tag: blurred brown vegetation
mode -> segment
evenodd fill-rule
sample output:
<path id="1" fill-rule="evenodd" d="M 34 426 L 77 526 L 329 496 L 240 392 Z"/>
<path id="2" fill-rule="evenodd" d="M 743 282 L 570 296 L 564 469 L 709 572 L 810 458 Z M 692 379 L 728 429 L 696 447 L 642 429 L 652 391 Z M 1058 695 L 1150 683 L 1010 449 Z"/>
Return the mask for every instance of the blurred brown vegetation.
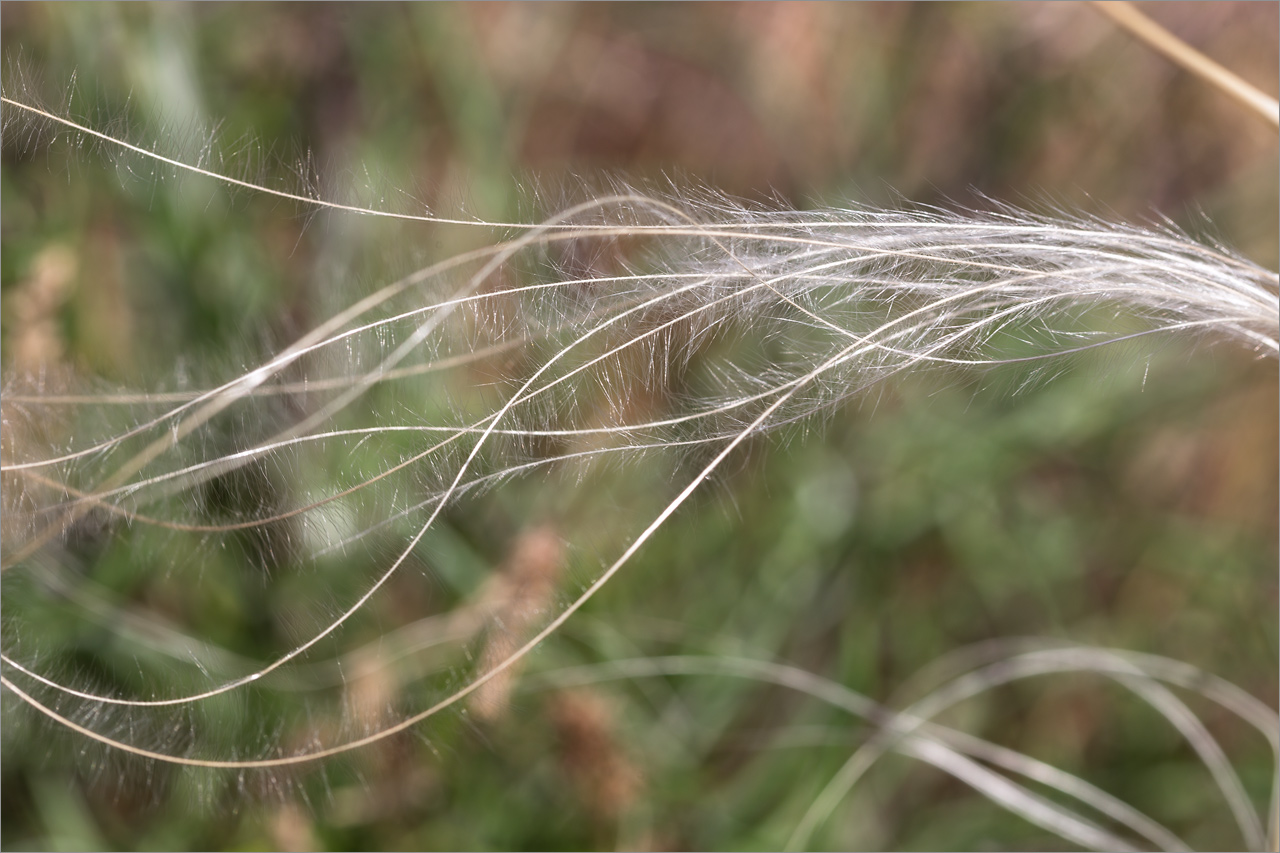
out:
<path id="1" fill-rule="evenodd" d="M 74 71 L 95 110 L 126 113 L 143 134 L 160 122 L 305 149 L 324 181 L 373 173 L 432 209 L 506 220 L 531 219 L 530 205 L 579 198 L 612 179 L 717 190 L 774 205 L 915 202 L 983 207 L 982 197 L 1136 220 L 1160 215 L 1213 235 L 1272 269 L 1278 262 L 1276 135 L 1233 102 L 1150 51 L 1083 4 L 767 3 L 683 4 L 3 4 L 0 21 L 6 58 L 20 53 L 54 95 Z M 791 460 L 795 474 L 751 469 L 735 520 L 695 515 L 592 618 L 638 628 L 649 651 L 677 648 L 682 627 L 704 648 L 737 629 L 757 629 L 776 655 L 840 678 L 841 660 L 873 680 L 854 686 L 881 699 L 950 644 L 1030 631 L 1123 642 L 1199 664 L 1276 703 L 1277 396 L 1274 363 L 1218 352 L 1207 375 L 1188 370 L 1189 397 L 1177 395 L 1178 368 L 1168 369 L 1135 420 L 1061 450 L 1036 446 L 1000 486 L 1015 490 L 992 514 L 1012 529 L 1046 530 L 1055 519 L 1082 515 L 1082 575 L 1045 589 L 970 577 L 943 508 L 924 506 L 930 475 L 891 469 L 892 434 L 917 435 L 906 402 L 887 392 L 875 410 L 851 415 L 883 426 L 847 435 L 864 491 L 882 490 L 887 514 L 926 519 L 891 556 L 856 550 L 853 522 L 830 546 L 773 541 L 809 528 L 755 520 L 758 505 L 790 507 L 787 489 L 814 484 L 830 463 L 818 452 Z M 797 701 L 776 689 L 699 695 L 722 730 L 684 765 L 659 746 L 670 720 L 706 713 L 694 700 L 647 697 L 650 714 L 590 688 L 515 699 L 505 678 L 473 697 L 473 718 L 421 739 L 397 738 L 321 782 L 314 801 L 259 807 L 251 819 L 187 818 L 177 796 L 137 805 L 111 769 L 97 775 L 6 755 L 3 844 L 258 848 L 753 847 L 781 843 L 799 813 L 771 810 L 777 787 L 750 774 L 801 780 L 784 786 L 813 797 L 851 748 L 852 738 L 821 763 L 772 758 L 769 731 L 804 722 Z M 173 323 L 125 266 L 152 233 L 113 208 L 110 174 L 75 188 L 36 154 L 5 148 L 4 289 L 5 366 L 129 376 L 141 366 L 175 363 L 153 348 L 263 325 L 283 341 L 317 323 L 336 297 L 317 294 L 310 276 L 320 238 L 299 217 L 245 224 L 272 275 L 266 283 L 211 289 Z M 915 768 L 872 789 L 820 843 L 908 846 L 1045 845 L 1043 836 L 968 816 L 975 795 L 931 770 Z M 1125 710 L 1104 687 L 1066 682 L 1020 695 L 1002 725 L 1011 747 L 1108 768 Z M 1177 2 L 1139 5 L 1185 41 L 1274 95 L 1280 75 L 1280 3 Z M 510 520 L 494 535 L 495 595 L 534 588 L 537 610 L 561 581 L 557 535 L 536 519 Z M 750 605 L 771 595 L 739 588 L 768 582 L 767 547 L 776 562 L 825 566 L 765 626 Z M 375 660 L 351 678 L 351 715 L 375 726 L 400 699 Z M 1105 770 L 1116 787 L 1140 798 L 1167 761 L 1180 781 L 1188 760 L 1124 754 L 1132 772 Z M 1179 560 L 1198 548 L 1226 572 L 1263 558 L 1232 584 L 1191 574 Z M 1188 796 L 1159 789 L 1151 799 L 1179 810 L 1192 835 L 1203 816 Z M 1208 708 L 1206 721 L 1231 749 L 1258 750 Z M 264 180 L 288 180 L 289 149 L 262 167 Z M 1145 536 L 1206 528 L 1211 545 Z M 1024 541 L 1006 530 L 983 534 L 1007 551 Z M 704 614 L 699 595 L 749 615 Z M 487 655 L 506 653 L 518 632 L 493 638 Z M 428 239 L 453 251 L 473 236 Z M 1208 831 L 1194 840 L 1214 846 L 1233 836 Z M 1234 539 L 1245 543 L 1243 556 L 1222 557 Z M 592 645 L 587 627 L 568 643 Z"/>

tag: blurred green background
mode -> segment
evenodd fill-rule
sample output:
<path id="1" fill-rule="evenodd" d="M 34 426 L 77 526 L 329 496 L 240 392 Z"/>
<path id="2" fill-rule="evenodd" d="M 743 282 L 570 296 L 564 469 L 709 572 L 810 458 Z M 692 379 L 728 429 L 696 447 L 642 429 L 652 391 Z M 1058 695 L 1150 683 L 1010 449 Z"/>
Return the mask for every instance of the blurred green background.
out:
<path id="1" fill-rule="evenodd" d="M 1276 136 L 1260 122 L 1078 4 L 7 4 L 0 8 L 7 95 L 62 105 L 102 127 L 192 158 L 208 148 L 252 180 L 383 206 L 529 222 L 613 177 L 703 188 L 785 205 L 916 202 L 981 207 L 986 197 L 1136 220 L 1162 214 L 1273 269 L 1278 261 Z M 887 703 L 922 668 L 961 646 L 995 638 L 1039 635 L 1168 655 L 1228 679 L 1274 707 L 1277 699 L 1277 396 L 1275 363 L 1221 348 L 1160 342 L 1073 361 L 1062 376 L 1018 393 L 1019 371 L 895 384 L 804 435 L 795 430 L 764 442 L 691 504 L 529 664 L 536 671 L 652 654 L 721 654 L 791 662 Z M 721 677 L 624 680 L 570 690 L 515 691 L 490 713 L 431 719 L 420 733 L 284 779 L 199 778 L 103 756 L 30 720 L 6 697 L 0 839 L 5 849 L 750 849 L 778 847 L 869 729 L 844 714 L 780 689 Z M 89 147 L 29 140 L 6 107 L 0 259 L 5 374 L 98 376 L 134 387 L 172 387 L 174 374 L 223 378 L 288 343 L 379 282 L 482 242 L 483 233 L 349 218 L 319 226 L 298 206 L 139 170 Z M 1100 677 L 1037 678 L 964 704 L 947 722 L 1078 773 L 1170 825 L 1194 846 L 1221 849 L 1241 844 L 1226 807 L 1191 751 L 1154 711 Z M 888 756 L 810 839 L 823 848 L 1056 848 L 1064 842 L 1006 813 L 937 770 Z M 592 540 L 592 515 L 518 495 L 468 501 L 448 518 L 435 545 L 441 564 L 508 566 L 548 520 L 568 544 Z M 1277 3 L 1144 3 L 1172 31 L 1274 95 L 1277 81 Z M 118 552 L 130 573 L 130 596 L 254 657 L 254 634 L 279 616 L 232 594 L 209 613 L 181 600 L 172 577 Z M 1263 809 L 1273 768 L 1265 743 L 1236 720 L 1190 697 Z M 420 618 L 408 593 L 387 624 Z"/>

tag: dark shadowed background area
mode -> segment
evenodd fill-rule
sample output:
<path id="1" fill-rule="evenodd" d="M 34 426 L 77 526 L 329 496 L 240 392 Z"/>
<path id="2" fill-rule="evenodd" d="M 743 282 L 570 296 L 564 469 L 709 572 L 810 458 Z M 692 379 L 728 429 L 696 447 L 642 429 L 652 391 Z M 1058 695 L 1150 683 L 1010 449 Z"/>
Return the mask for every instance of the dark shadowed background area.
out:
<path id="1" fill-rule="evenodd" d="M 1024 391 L 1017 370 L 891 385 L 814 425 L 763 441 L 690 505 L 489 704 L 423 722 L 420 732 L 284 778 L 201 777 L 118 759 L 38 722 L 6 695 L 0 841 L 6 849 L 750 849 L 779 847 L 870 729 L 846 714 L 779 687 L 714 676 L 617 680 L 590 686 L 532 689 L 539 673 L 645 655 L 704 654 L 784 661 L 891 704 L 919 670 L 968 643 L 1038 635 L 1166 655 L 1226 678 L 1274 708 L 1277 700 L 1277 364 L 1230 347 L 1149 341 L 1072 363 Z M 54 105 L 136 143 L 215 163 L 256 182 L 399 210 L 532 223 L 617 181 L 690 193 L 710 187 L 763 206 L 918 203 L 982 209 L 992 200 L 1134 221 L 1160 217 L 1277 268 L 1277 135 L 1222 94 L 1169 64 L 1084 4 L 799 4 L 3 4 L 4 95 Z M 3 156 L 2 351 L 6 376 L 65 376 L 149 389 L 236 375 L 396 275 L 484 243 L 478 230 L 311 215 L 305 208 L 118 161 L 107 148 L 35 141 L 7 124 Z M 1146 704 L 1097 675 L 1034 678 L 959 705 L 945 722 L 1077 773 L 1167 824 L 1194 847 L 1231 848 L 1242 843 L 1223 799 L 1185 741 Z M 1063 844 L 930 766 L 888 755 L 824 819 L 809 844 L 836 849 L 1053 848 Z M 515 578 L 539 602 L 577 594 L 560 550 L 604 540 L 584 504 L 612 504 L 645 487 L 642 460 L 558 503 L 529 491 L 465 501 L 444 520 L 432 570 L 444 578 L 479 565 Z M 231 580 L 222 598 L 192 599 L 173 571 L 146 572 L 152 558 L 84 548 L 124 582 L 126 601 L 251 658 L 270 655 L 268 638 L 288 616 Z M 1280 3 L 1142 3 L 1166 27 L 1269 93 L 1277 92 Z M 1187 693 L 1263 811 L 1274 766 L 1265 742 L 1232 716 Z M 420 620 L 443 600 L 405 586 L 375 616 L 387 628 Z M 397 682 L 353 676 L 354 708 L 418 703 Z M 51 623 L 82 647 L 62 670 L 96 678 L 93 636 Z M 288 737 L 255 720 L 234 719 L 224 737 Z M 225 501 L 268 504 L 274 496 L 244 484 Z M 232 555 L 205 580 L 241 571 Z M 360 587 L 333 585 L 334 608 Z"/>

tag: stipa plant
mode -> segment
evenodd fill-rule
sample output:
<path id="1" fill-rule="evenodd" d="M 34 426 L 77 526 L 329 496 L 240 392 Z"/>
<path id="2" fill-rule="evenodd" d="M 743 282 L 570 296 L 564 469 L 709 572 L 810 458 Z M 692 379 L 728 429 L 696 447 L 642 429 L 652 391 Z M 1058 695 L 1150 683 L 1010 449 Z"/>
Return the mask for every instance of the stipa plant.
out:
<path id="1" fill-rule="evenodd" d="M 1169 336 L 1222 341 L 1267 359 L 1277 352 L 1276 275 L 1221 247 L 1195 242 L 1173 228 L 1141 228 L 1081 217 L 1035 215 L 990 204 L 984 214 L 917 208 L 795 212 L 750 208 L 718 196 L 662 196 L 619 188 L 526 227 L 451 221 L 501 236 L 402 276 L 322 318 L 294 341 L 241 368 L 188 380 L 146 394 L 106 392 L 51 370 L 12 379 L 5 393 L 5 682 L 10 702 L 102 749 L 89 762 L 110 774 L 117 757 L 140 760 L 152 781 L 174 765 L 237 773 L 247 794 L 290 788 L 294 772 L 357 750 L 375 753 L 369 776 L 385 774 L 405 733 L 449 746 L 448 728 L 467 718 L 493 719 L 515 705 L 529 653 L 568 621 L 719 479 L 725 489 L 780 435 L 790 439 L 854 401 L 874 400 L 905 375 L 938 374 L 946 387 L 973 371 L 1018 390 L 1038 385 L 1079 358 Z M 940 767 L 1009 808 L 1074 842 L 1104 849 L 1144 841 L 1177 849 L 1179 837 L 1111 796 L 1028 758 L 927 722 L 943 706 L 1027 675 L 1078 669 L 1114 677 L 1159 709 L 1205 761 L 1250 846 L 1265 844 L 1261 820 L 1210 731 L 1160 681 L 1195 690 L 1239 714 L 1274 741 L 1273 715 L 1244 693 L 1166 661 L 1092 651 L 1007 646 L 941 676 L 922 703 L 894 712 L 792 668 L 731 658 L 661 658 L 604 665 L 614 677 L 723 673 L 799 688 L 870 719 L 880 730 L 791 823 L 798 846 L 880 752 L 892 748 Z M 313 232 L 337 219 L 380 212 L 246 182 L 34 105 L 29 97 L 6 98 L 6 139 L 47 132 L 108 150 L 127 177 L 171 171 L 187 197 L 220 197 L 183 179 L 189 173 L 311 211 Z M 599 714 L 569 702 L 554 715 L 562 731 L 600 731 Z M 993 772 L 992 766 L 1023 774 L 1094 809 L 1088 814 Z M 636 780 L 602 745 L 573 765 Z M 495 527 L 514 543 L 488 559 L 466 536 L 478 541 Z M 543 684 L 593 677 L 552 667 Z M 597 806 L 618 811 L 627 784 Z"/>

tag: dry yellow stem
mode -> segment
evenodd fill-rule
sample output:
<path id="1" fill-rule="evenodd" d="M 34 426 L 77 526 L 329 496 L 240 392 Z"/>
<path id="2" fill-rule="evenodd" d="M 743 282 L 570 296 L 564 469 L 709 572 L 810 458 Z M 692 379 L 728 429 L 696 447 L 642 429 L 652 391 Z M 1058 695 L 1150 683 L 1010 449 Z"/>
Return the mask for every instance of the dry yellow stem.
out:
<path id="1" fill-rule="evenodd" d="M 1177 64 L 1222 90 L 1265 120 L 1275 129 L 1280 130 L 1280 103 L 1240 77 L 1193 48 L 1158 24 L 1126 0 L 1107 2 L 1100 0 L 1090 0 L 1092 5 L 1122 27 Z"/>

